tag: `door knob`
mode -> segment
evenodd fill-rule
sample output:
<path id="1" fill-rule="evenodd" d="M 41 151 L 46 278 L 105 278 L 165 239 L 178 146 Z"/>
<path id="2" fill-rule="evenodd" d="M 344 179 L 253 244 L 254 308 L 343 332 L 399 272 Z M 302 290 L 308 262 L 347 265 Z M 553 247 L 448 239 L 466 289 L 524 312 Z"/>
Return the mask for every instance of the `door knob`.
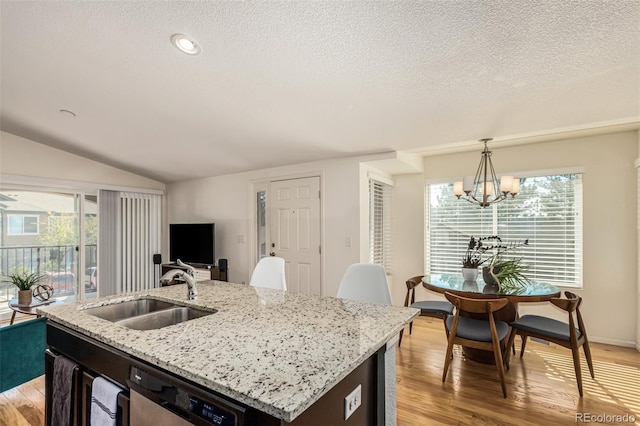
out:
<path id="1" fill-rule="evenodd" d="M 270 256 L 274 256 L 277 254 L 274 252 L 270 252 L 270 254 L 269 252 Z"/>

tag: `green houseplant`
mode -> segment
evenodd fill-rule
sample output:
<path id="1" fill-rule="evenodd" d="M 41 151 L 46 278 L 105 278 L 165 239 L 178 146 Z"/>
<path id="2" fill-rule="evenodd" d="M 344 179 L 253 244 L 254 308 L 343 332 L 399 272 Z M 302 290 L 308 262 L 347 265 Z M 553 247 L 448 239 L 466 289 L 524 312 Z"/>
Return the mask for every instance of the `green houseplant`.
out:
<path id="1" fill-rule="evenodd" d="M 509 243 L 503 243 L 501 239 L 497 237 L 498 242 L 490 248 L 495 253 L 485 260 L 490 262 L 483 272 L 483 278 L 487 285 L 497 285 L 501 293 L 518 293 L 524 290 L 526 284 L 530 281 L 524 274 L 528 268 L 522 262 L 522 258 L 505 258 L 507 254 L 529 244 L 529 240 Z"/>
<path id="2" fill-rule="evenodd" d="M 22 305 L 27 305 L 31 303 L 32 299 L 32 292 L 31 287 L 37 284 L 44 279 L 46 275 L 43 273 L 31 273 L 26 270 L 20 270 L 10 273 L 6 276 L 5 281 L 9 282 L 17 287 L 19 291 L 18 294 L 18 303 Z"/>

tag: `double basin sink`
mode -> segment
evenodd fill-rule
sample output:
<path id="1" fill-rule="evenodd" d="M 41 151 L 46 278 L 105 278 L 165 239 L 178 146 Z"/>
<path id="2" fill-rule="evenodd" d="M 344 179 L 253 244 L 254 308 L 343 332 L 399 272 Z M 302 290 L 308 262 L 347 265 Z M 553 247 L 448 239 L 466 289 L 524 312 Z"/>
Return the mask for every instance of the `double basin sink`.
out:
<path id="1" fill-rule="evenodd" d="M 180 305 L 152 298 L 143 298 L 134 300 L 87 309 L 87 313 L 129 328 L 139 330 L 147 330 L 158 329 L 215 313 L 217 310 L 204 310 Z"/>

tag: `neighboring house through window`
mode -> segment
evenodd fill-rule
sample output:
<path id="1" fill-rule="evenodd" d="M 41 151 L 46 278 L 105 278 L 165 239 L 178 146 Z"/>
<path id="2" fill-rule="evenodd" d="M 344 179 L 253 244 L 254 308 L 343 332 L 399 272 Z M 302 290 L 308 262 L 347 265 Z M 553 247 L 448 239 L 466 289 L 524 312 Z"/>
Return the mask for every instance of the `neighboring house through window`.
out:
<path id="1" fill-rule="evenodd" d="M 427 183 L 426 190 L 425 270 L 430 274 L 447 273 L 460 273 L 462 258 L 471 236 L 479 237 L 497 235 L 507 242 L 529 240 L 529 245 L 518 250 L 514 257 L 522 257 L 522 262 L 528 266 L 526 277 L 568 287 L 582 287 L 582 173 L 567 173 L 525 177 L 521 179 L 521 192 L 515 197 L 483 208 L 463 200 L 458 200 L 453 194 L 453 183 Z"/>
<path id="2" fill-rule="evenodd" d="M 37 235 L 39 232 L 39 215 L 17 215 L 9 214 L 7 217 L 8 226 L 7 229 L 7 235 Z"/>

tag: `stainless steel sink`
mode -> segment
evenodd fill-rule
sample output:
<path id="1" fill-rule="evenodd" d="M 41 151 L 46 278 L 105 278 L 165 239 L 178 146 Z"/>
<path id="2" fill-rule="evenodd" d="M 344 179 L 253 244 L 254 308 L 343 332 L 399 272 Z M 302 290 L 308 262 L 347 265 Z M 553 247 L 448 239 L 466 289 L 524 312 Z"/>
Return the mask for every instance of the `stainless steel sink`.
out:
<path id="1" fill-rule="evenodd" d="M 209 315 L 215 312 L 197 309 L 189 307 L 176 307 L 146 314 L 118 321 L 117 323 L 126 327 L 139 330 L 146 330 L 157 329 L 176 324 L 193 319 Z"/>
<path id="2" fill-rule="evenodd" d="M 146 314 L 152 312 L 178 306 L 172 303 L 150 298 L 145 298 L 88 309 L 86 313 L 114 322 L 124 319 Z"/>
<path id="3" fill-rule="evenodd" d="M 215 310 L 205 310 L 183 306 L 172 303 L 151 298 L 144 298 L 135 300 L 92 308 L 87 309 L 87 313 L 130 328 L 140 330 L 148 330 L 161 328 L 215 313 Z"/>

